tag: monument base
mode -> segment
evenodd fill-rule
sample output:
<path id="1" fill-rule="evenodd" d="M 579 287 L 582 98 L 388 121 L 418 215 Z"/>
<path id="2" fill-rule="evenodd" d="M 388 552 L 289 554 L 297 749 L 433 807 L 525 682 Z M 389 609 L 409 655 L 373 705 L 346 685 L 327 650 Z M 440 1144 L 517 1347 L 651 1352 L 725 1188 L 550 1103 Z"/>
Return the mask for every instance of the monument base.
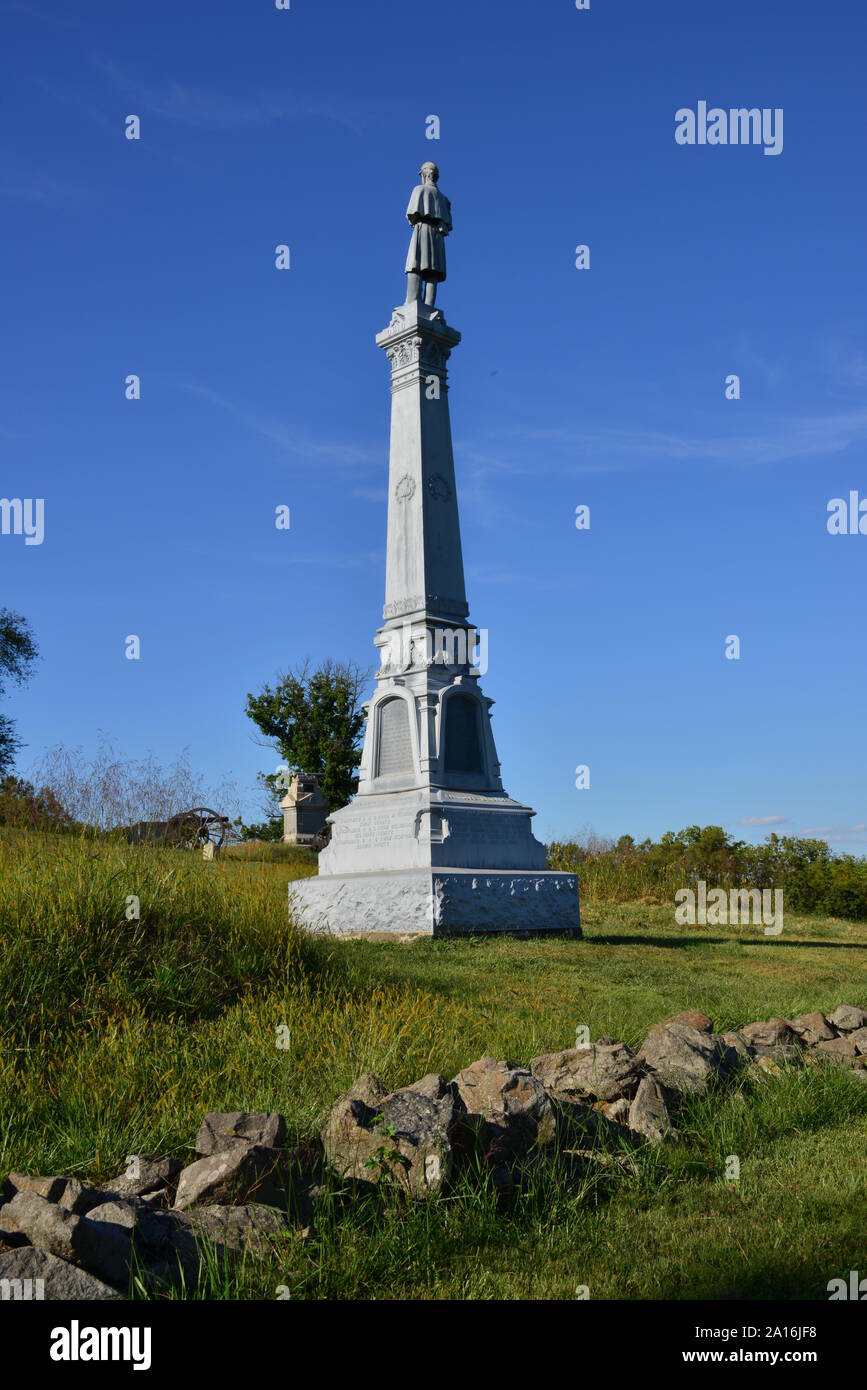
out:
<path id="1" fill-rule="evenodd" d="M 505 934 L 526 936 L 550 934 L 581 937 L 577 875 L 544 870 L 476 870 L 460 868 L 435 868 L 320 876 L 294 881 L 289 885 L 289 912 L 304 929 L 341 936 L 381 933 L 397 936 L 419 934 L 432 936 Z"/>

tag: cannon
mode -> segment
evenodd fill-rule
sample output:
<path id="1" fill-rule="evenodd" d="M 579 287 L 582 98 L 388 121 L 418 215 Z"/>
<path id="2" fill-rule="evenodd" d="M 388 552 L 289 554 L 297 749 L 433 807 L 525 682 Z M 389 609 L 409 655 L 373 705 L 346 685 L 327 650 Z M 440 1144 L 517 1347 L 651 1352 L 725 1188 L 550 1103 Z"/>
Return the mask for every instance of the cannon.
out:
<path id="1" fill-rule="evenodd" d="M 230 819 L 207 807 L 195 807 L 174 815 L 166 820 L 142 821 L 125 828 L 126 837 L 129 844 L 153 843 L 186 849 L 203 849 L 208 845 L 213 845 L 212 854 L 218 854 L 228 837 L 230 829 Z"/>

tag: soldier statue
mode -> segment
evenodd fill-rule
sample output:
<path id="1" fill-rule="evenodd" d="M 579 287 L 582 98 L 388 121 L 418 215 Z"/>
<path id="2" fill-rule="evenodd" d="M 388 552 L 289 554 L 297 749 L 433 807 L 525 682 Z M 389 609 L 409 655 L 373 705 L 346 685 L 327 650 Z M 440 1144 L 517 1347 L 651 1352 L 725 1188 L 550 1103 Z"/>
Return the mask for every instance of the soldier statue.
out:
<path id="1" fill-rule="evenodd" d="M 422 181 L 412 192 L 406 216 L 413 229 L 405 270 L 407 277 L 407 303 L 422 299 L 422 283 L 425 306 L 435 306 L 437 284 L 446 279 L 446 263 L 444 239 L 452 229 L 451 208 L 450 201 L 437 187 L 439 171 L 435 162 L 425 162 L 419 171 Z"/>

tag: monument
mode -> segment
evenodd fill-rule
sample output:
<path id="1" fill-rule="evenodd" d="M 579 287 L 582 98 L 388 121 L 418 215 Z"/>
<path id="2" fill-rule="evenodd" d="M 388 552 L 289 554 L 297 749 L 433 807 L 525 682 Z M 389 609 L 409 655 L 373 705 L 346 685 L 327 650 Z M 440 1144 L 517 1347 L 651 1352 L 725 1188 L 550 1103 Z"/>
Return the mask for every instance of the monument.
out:
<path id="1" fill-rule="evenodd" d="M 311 774 L 299 774 L 293 778 L 285 795 L 279 804 L 283 814 L 284 825 L 282 843 L 312 846 L 326 824 L 328 805 L 320 789 L 316 776 Z"/>
<path id="2" fill-rule="evenodd" d="M 491 725 L 492 700 L 483 695 L 473 657 L 477 641 L 466 598 L 448 402 L 447 363 L 461 337 L 435 305 L 437 286 L 446 279 L 444 239 L 452 229 L 450 202 L 439 190 L 437 166 L 426 162 L 406 213 L 413 230 L 406 263 L 407 297 L 375 340 L 389 359 L 391 371 L 391 421 L 384 621 L 373 639 L 381 657 L 374 693 L 365 708 L 367 722 L 356 797 L 329 817 L 331 842 L 320 854 L 318 876 L 290 884 L 290 911 L 303 926 L 338 934 L 391 933 L 464 934 L 541 932 L 580 935 L 577 876 L 547 870 L 545 847 L 531 833 L 532 810 L 504 792 Z"/>

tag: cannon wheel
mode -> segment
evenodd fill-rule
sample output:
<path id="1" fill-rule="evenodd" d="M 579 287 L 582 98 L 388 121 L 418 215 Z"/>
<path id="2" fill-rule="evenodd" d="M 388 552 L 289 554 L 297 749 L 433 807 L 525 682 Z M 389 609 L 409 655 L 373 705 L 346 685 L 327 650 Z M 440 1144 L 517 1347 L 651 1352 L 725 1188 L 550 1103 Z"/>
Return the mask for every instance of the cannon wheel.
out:
<path id="1" fill-rule="evenodd" d="M 199 848 L 209 841 L 213 843 L 217 852 L 221 849 L 227 838 L 230 824 L 229 819 L 210 808 L 202 807 L 195 807 L 171 817 L 166 826 L 166 838 L 189 849 Z"/>

